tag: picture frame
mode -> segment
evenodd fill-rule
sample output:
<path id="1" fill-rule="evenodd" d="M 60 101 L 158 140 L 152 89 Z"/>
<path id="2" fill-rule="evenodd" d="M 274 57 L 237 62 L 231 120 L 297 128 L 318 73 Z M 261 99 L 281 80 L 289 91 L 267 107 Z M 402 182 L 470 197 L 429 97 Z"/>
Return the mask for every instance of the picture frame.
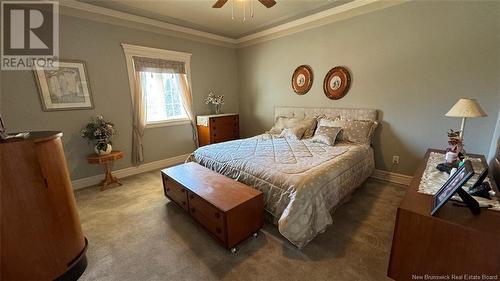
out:
<path id="1" fill-rule="evenodd" d="M 466 204 L 469 198 L 465 199 L 461 196 L 468 195 L 461 187 L 474 175 L 474 171 L 472 165 L 470 161 L 465 161 L 463 165 L 451 176 L 448 179 L 439 190 L 435 193 L 433 200 L 433 205 L 431 215 L 434 215 L 453 195 L 458 191 L 460 196 Z M 471 198 L 469 194 L 470 199 Z"/>
<path id="2" fill-rule="evenodd" d="M 326 74 L 324 79 L 323 86 L 324 94 L 330 99 L 336 100 L 344 97 L 347 93 L 350 87 L 351 79 L 350 74 L 347 68 L 342 66 L 338 66 L 333 68 Z"/>
<path id="3" fill-rule="evenodd" d="M 94 107 L 90 84 L 85 62 L 73 60 L 60 60 L 56 62 L 57 70 L 45 69 L 39 66 L 34 66 L 34 74 L 38 89 L 43 112 L 44 111 L 77 110 L 93 109 Z"/>
<path id="4" fill-rule="evenodd" d="M 305 94 L 311 89 L 313 82 L 313 77 L 314 77 L 312 69 L 309 65 L 299 65 L 295 70 L 292 76 L 291 82 L 292 84 L 292 88 L 296 94 L 300 95 L 304 95 Z"/>

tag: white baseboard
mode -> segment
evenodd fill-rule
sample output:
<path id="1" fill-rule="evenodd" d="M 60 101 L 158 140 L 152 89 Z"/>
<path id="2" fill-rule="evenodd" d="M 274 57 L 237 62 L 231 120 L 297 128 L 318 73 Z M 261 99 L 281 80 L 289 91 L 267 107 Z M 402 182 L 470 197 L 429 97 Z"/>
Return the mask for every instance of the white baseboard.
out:
<path id="1" fill-rule="evenodd" d="M 142 173 L 160 169 L 182 163 L 186 160 L 189 154 L 186 154 L 161 160 L 145 163 L 138 166 L 134 166 L 114 171 L 112 174 L 118 178 L 126 177 Z M 413 177 L 401 174 L 375 169 L 371 176 L 373 178 L 393 183 L 405 185 L 409 185 Z M 72 181 L 73 189 L 77 190 L 82 188 L 99 184 L 104 179 L 104 174 L 100 174 L 93 176 L 79 179 Z"/>
<path id="2" fill-rule="evenodd" d="M 394 173 L 382 170 L 375 169 L 371 176 L 372 178 L 380 180 L 389 182 L 408 186 L 411 182 L 413 178 L 414 177 L 402 174 Z"/>
<path id="3" fill-rule="evenodd" d="M 114 171 L 113 170 L 113 175 L 118 178 L 122 178 L 142 173 L 160 169 L 182 163 L 186 160 L 189 155 L 190 154 L 186 154 L 161 160 L 145 163 L 138 166 L 134 166 Z M 100 183 L 104 178 L 104 174 L 101 174 L 93 176 L 79 179 L 72 181 L 73 189 L 76 190 L 86 187 L 96 185 Z"/>

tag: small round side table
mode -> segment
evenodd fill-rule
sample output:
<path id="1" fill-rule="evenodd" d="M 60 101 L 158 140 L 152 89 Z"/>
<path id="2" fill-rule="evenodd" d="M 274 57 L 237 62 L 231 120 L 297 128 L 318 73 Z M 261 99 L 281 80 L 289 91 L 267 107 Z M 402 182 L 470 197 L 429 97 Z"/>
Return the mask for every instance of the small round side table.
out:
<path id="1" fill-rule="evenodd" d="M 93 164 L 99 164 L 103 166 L 105 171 L 105 179 L 101 182 L 102 186 L 101 187 L 101 191 L 106 190 L 110 184 L 116 183 L 121 186 L 122 185 L 115 176 L 112 175 L 110 165 L 115 161 L 123 158 L 123 151 L 112 151 L 111 153 L 106 155 L 102 155 L 92 154 L 87 156 L 88 163 Z"/>

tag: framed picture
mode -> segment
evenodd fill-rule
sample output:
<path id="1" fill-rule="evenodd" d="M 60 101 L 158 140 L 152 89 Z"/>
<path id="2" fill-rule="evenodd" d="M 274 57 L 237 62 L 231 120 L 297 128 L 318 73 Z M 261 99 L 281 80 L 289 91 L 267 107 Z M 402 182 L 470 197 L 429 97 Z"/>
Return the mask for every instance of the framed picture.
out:
<path id="1" fill-rule="evenodd" d="M 90 86 L 84 61 L 63 61 L 56 62 L 58 70 L 49 70 L 42 67 L 36 66 L 34 70 L 35 78 L 38 88 L 43 111 L 69 110 L 86 109 L 93 109 L 93 103 Z"/>
<path id="2" fill-rule="evenodd" d="M 295 93 L 299 95 L 303 95 L 305 94 L 311 89 L 313 81 L 313 74 L 312 69 L 310 66 L 306 65 L 302 65 L 298 67 L 297 67 L 294 72 L 292 76 L 292 87 Z"/>
<path id="3" fill-rule="evenodd" d="M 430 215 L 434 215 L 454 194 L 474 175 L 474 171 L 472 165 L 470 161 L 465 161 L 463 166 L 460 167 L 445 183 L 437 192 L 434 196 L 434 201 L 433 208 Z"/>
<path id="4" fill-rule="evenodd" d="M 344 97 L 349 89 L 351 80 L 349 71 L 344 67 L 338 66 L 331 69 L 326 75 L 324 79 L 323 85 L 323 89 L 325 94 L 328 98 L 336 100 Z"/>

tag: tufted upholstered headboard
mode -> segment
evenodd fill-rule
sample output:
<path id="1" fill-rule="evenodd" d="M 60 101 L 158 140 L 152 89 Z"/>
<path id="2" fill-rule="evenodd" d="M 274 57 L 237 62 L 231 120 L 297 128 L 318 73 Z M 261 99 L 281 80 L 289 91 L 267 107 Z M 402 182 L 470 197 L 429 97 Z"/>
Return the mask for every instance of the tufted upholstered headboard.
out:
<path id="1" fill-rule="evenodd" d="M 281 106 L 277 106 L 275 108 L 274 121 L 279 116 L 303 118 L 316 117 L 320 115 L 324 115 L 339 116 L 343 119 L 352 120 L 368 120 L 377 121 L 377 109 L 367 109 L 345 108 L 328 108 L 306 107 L 297 107 Z"/>

